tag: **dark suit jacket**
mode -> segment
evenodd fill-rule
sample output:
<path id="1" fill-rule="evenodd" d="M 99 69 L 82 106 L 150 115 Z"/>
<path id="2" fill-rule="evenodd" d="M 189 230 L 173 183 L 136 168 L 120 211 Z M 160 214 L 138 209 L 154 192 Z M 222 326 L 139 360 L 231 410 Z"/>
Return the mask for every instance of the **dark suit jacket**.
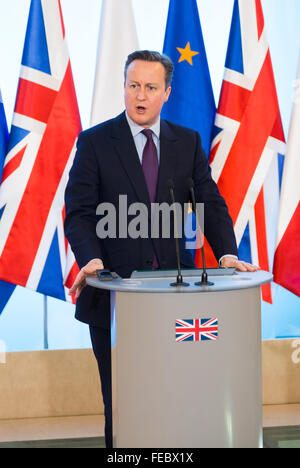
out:
<path id="1" fill-rule="evenodd" d="M 117 117 L 85 131 L 79 135 L 75 160 L 70 173 L 65 195 L 66 212 L 65 233 L 80 268 L 94 258 L 102 259 L 104 266 L 124 277 L 129 277 L 133 270 L 151 269 L 153 258 L 155 252 L 161 268 L 176 268 L 176 252 L 174 239 L 128 238 L 114 238 L 98 239 L 96 232 L 97 217 L 96 212 L 97 206 L 102 202 L 108 202 L 116 206 L 116 220 L 118 221 L 119 195 L 127 195 L 127 205 L 137 202 L 144 203 L 151 214 L 148 192 L 142 168 L 125 114 L 125 112 Z M 175 201 L 181 204 L 187 203 L 190 199 L 187 179 L 194 178 L 196 201 L 205 203 L 205 235 L 209 242 L 217 259 L 226 254 L 237 254 L 236 243 L 232 223 L 225 202 L 211 176 L 199 134 L 191 130 L 161 119 L 160 144 L 160 160 L 156 201 L 172 203 L 167 180 L 172 179 L 174 183 Z M 110 309 L 108 292 L 86 286 L 81 294 L 76 304 L 76 318 L 91 325 L 109 328 L 109 315 Z M 194 263 L 191 254 L 182 247 L 180 252 L 182 266 L 193 267 Z"/>

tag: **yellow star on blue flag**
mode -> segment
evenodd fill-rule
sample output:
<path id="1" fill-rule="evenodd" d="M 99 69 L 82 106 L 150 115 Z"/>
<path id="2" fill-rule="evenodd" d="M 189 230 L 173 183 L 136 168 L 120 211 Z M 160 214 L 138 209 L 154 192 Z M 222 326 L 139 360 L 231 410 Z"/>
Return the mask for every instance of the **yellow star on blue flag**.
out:
<path id="1" fill-rule="evenodd" d="M 178 62 L 179 63 L 186 60 L 191 66 L 193 66 L 193 62 L 192 57 L 199 54 L 200 53 L 196 51 L 192 51 L 190 46 L 190 42 L 187 42 L 187 43 L 184 49 L 179 47 L 177 47 L 177 49 L 179 52 L 181 54 L 179 59 Z"/>

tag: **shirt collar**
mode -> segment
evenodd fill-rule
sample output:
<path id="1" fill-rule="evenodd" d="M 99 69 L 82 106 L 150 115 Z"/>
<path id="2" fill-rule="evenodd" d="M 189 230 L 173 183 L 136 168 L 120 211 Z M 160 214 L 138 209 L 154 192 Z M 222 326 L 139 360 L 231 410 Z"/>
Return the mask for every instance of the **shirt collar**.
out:
<path id="1" fill-rule="evenodd" d="M 132 133 L 133 137 L 137 136 L 143 129 L 145 128 L 137 124 L 128 116 L 127 112 L 125 112 L 126 117 Z M 160 133 L 160 116 L 158 120 L 158 121 L 153 124 L 150 128 L 158 139 L 159 139 Z"/>

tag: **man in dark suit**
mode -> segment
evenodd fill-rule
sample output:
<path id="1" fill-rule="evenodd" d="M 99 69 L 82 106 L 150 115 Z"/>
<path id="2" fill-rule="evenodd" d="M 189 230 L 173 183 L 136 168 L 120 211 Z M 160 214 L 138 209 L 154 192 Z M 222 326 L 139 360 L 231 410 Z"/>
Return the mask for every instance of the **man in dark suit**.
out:
<path id="1" fill-rule="evenodd" d="M 133 238 L 119 234 L 119 224 L 111 235 L 100 239 L 95 229 L 99 219 L 95 212 L 101 203 L 110 202 L 115 208 L 117 222 L 121 214 L 120 195 L 126 195 L 127 206 L 140 201 L 150 214 L 152 201 L 172 203 L 167 180 L 173 179 L 176 202 L 182 205 L 189 202 L 190 196 L 187 180 L 192 177 L 195 187 L 196 201 L 204 203 L 205 235 L 213 249 L 215 256 L 222 266 L 232 266 L 242 271 L 253 271 L 258 268 L 238 260 L 236 243 L 232 223 L 225 202 L 211 176 L 199 134 L 194 131 L 160 119 L 160 111 L 170 95 L 173 65 L 169 58 L 156 52 L 138 51 L 129 56 L 125 66 L 125 112 L 115 118 L 81 133 L 78 139 L 77 151 L 66 190 L 66 209 L 65 232 L 76 258 L 80 271 L 70 291 L 77 296 L 76 318 L 90 325 L 91 338 L 100 373 L 106 420 L 106 446 L 112 447 L 110 346 L 110 299 L 108 291 L 86 286 L 86 277 L 96 277 L 96 271 L 105 267 L 116 272 L 122 277 L 129 277 L 133 270 L 141 270 L 155 268 L 176 268 L 176 251 L 172 229 L 170 238 L 151 239 L 150 235 Z M 154 196 L 148 183 L 148 176 L 152 169 L 143 170 L 143 160 L 147 144 L 152 145 L 152 150 L 156 155 L 158 170 Z M 192 256 L 182 247 L 180 254 L 182 266 L 194 267 Z M 151 136 L 140 133 L 145 129 L 151 129 Z"/>

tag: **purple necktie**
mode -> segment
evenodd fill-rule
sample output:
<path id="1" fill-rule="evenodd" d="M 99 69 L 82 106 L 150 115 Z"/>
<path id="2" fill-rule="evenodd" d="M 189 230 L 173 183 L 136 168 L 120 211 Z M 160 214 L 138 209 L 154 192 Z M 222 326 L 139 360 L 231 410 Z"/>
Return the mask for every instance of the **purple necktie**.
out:
<path id="1" fill-rule="evenodd" d="M 157 149 L 152 137 L 152 131 L 149 129 L 145 129 L 141 132 L 146 136 L 147 140 L 144 148 L 142 158 L 142 166 L 148 189 L 150 199 L 151 203 L 155 202 L 156 191 L 158 172 L 158 162 Z"/>
<path id="2" fill-rule="evenodd" d="M 150 199 L 151 203 L 155 203 L 157 181 L 158 175 L 158 160 L 157 149 L 152 137 L 152 131 L 149 129 L 145 129 L 141 132 L 146 136 L 147 140 L 144 148 L 142 158 L 142 166 L 148 189 Z M 159 265 L 155 253 L 154 255 L 153 264 L 152 269 L 157 269 Z"/>

